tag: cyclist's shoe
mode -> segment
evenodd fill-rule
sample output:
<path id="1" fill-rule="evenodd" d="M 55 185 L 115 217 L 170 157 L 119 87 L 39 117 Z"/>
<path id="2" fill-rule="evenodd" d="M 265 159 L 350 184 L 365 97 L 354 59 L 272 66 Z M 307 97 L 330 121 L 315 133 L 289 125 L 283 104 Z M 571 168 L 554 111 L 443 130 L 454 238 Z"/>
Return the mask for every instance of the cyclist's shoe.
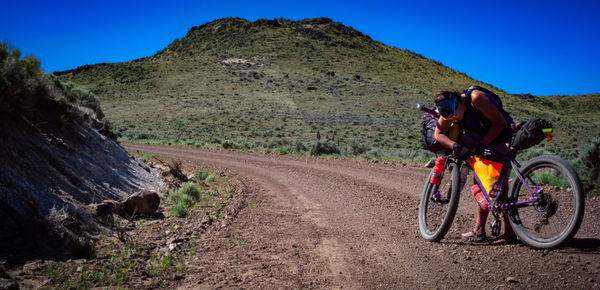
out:
<path id="1" fill-rule="evenodd" d="M 481 232 L 477 233 L 473 231 L 467 233 L 465 233 L 461 235 L 461 238 L 465 240 L 467 240 L 479 242 L 483 241 L 487 239 L 486 233 L 485 232 Z"/>

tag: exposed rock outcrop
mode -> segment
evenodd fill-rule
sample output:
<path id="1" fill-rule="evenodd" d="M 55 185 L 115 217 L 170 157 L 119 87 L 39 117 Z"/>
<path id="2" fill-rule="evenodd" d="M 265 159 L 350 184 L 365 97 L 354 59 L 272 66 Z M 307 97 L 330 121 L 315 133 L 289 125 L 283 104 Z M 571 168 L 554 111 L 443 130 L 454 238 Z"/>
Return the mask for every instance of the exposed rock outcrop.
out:
<path id="1" fill-rule="evenodd" d="M 144 190 L 159 191 L 164 185 L 154 169 L 147 171 L 147 166 L 138 166 L 142 163 L 124 150 L 117 141 L 102 135 L 92 127 L 77 119 L 64 122 L 53 108 L 56 102 L 48 98 L 43 98 L 38 109 L 27 115 L 4 116 L 0 128 L 0 197 L 27 218 L 34 213 L 26 203 L 27 199 L 37 206 L 41 214 L 45 214 L 54 206 L 61 206 L 66 204 L 85 205 L 100 202 L 107 199 L 122 200 L 134 192 Z M 107 128 L 102 123 L 98 129 Z"/>

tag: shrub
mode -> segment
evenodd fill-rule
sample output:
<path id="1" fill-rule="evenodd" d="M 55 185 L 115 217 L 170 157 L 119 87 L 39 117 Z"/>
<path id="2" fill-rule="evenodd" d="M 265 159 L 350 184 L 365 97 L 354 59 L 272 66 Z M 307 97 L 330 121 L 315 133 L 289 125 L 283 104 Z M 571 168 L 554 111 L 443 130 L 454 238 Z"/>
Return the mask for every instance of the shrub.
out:
<path id="1" fill-rule="evenodd" d="M 0 45 L 0 63 L 4 61 L 10 54 L 8 50 L 8 43 L 4 42 L 1 44 Z"/>
<path id="2" fill-rule="evenodd" d="M 34 105 L 42 91 L 49 89 L 40 69 L 41 61 L 31 54 L 21 58 L 21 51 L 8 41 L 4 41 L 0 43 L 0 113 L 4 114 L 9 113 L 20 105 Z"/>
<path id="3" fill-rule="evenodd" d="M 340 154 L 340 151 L 338 145 L 334 142 L 326 139 L 322 141 L 316 141 L 311 148 L 310 153 L 312 155 L 319 156 L 317 155 L 326 154 L 330 154 L 328 155 L 336 154 Z"/>
<path id="4" fill-rule="evenodd" d="M 370 145 L 364 142 L 360 142 L 354 139 L 351 139 L 346 150 L 348 155 L 352 155 L 357 156 L 368 152 L 370 148 Z"/>
<path id="5" fill-rule="evenodd" d="M 586 145 L 583 151 L 575 161 L 573 165 L 579 176 L 582 182 L 584 191 L 587 196 L 596 196 L 600 195 L 600 137 L 595 137 L 588 143 Z"/>
<path id="6" fill-rule="evenodd" d="M 86 89 L 72 82 L 68 82 L 65 84 L 55 85 L 65 94 L 66 98 L 71 105 L 82 108 L 86 108 L 90 109 L 94 114 L 88 117 L 100 119 L 104 119 L 104 115 L 100 106 L 100 101 L 98 97 L 93 93 Z M 56 84 L 56 81 L 53 82 Z M 49 77 L 52 78 L 53 76 Z"/>
<path id="7" fill-rule="evenodd" d="M 227 149 L 233 149 L 235 147 L 233 143 L 229 141 L 223 141 L 221 144 L 222 148 Z"/>
<path id="8" fill-rule="evenodd" d="M 97 253 L 94 247 L 94 244 L 89 242 L 85 240 L 82 240 L 78 238 L 74 238 L 73 240 L 72 238 L 72 251 L 71 256 L 78 259 L 80 258 L 89 259 L 94 258 Z"/>
<path id="9" fill-rule="evenodd" d="M 209 172 L 207 170 L 203 170 L 197 169 L 199 170 L 196 170 L 195 178 L 200 181 L 204 181 L 209 175 Z"/>
<path id="10" fill-rule="evenodd" d="M 172 215 L 180 218 L 184 218 L 187 217 L 188 214 L 186 209 L 182 203 L 180 202 L 175 204 L 174 204 L 172 209 L 171 211 Z"/>
<path id="11" fill-rule="evenodd" d="M 306 152 L 308 148 L 307 147 L 300 139 L 296 138 L 294 141 L 294 148 L 296 152 L 301 152 L 299 153 Z"/>
<path id="12" fill-rule="evenodd" d="M 385 153 L 384 153 L 382 149 L 375 147 L 373 147 L 369 152 L 369 156 L 373 158 L 380 159 L 384 156 Z"/>
<path id="13" fill-rule="evenodd" d="M 183 217 L 187 216 L 187 210 L 191 208 L 199 201 L 200 197 L 200 192 L 195 183 L 191 182 L 187 182 L 182 184 L 182 185 L 179 189 L 169 192 L 169 201 L 173 204 L 172 213 L 175 216 L 179 217 Z"/>
<path id="14" fill-rule="evenodd" d="M 180 202 L 182 198 L 182 196 L 179 190 L 172 190 L 174 191 L 169 191 L 169 200 L 172 204 L 176 204 Z"/>
<path id="15" fill-rule="evenodd" d="M 195 204 L 197 200 L 192 197 L 192 196 L 185 194 L 180 194 L 180 199 L 178 203 L 180 203 L 186 208 L 184 209 L 189 209 L 193 207 Z"/>
<path id="16" fill-rule="evenodd" d="M 99 119 L 104 119 L 104 115 L 100 106 L 100 100 L 96 95 L 81 87 L 71 82 L 63 85 L 53 74 L 44 74 L 41 68 L 41 62 L 37 57 L 32 54 L 21 57 L 21 51 L 8 41 L 4 41 L 0 43 L 0 113 L 7 114 L 11 112 L 16 108 L 23 109 L 27 109 L 34 108 L 38 100 L 46 96 L 51 97 L 57 101 L 63 108 L 70 109 L 74 116 L 82 116 L 84 120 Z"/>
<path id="17" fill-rule="evenodd" d="M 214 181 L 215 179 L 215 175 L 211 174 L 207 176 L 205 180 L 206 183 L 210 183 Z"/>
<path id="18" fill-rule="evenodd" d="M 11 103 L 8 97 L 10 94 L 11 89 L 12 85 L 11 84 L 4 75 L 3 71 L 0 70 L 0 112 L 6 112 L 10 111 L 11 107 Z"/>
<path id="19" fill-rule="evenodd" d="M 189 196 L 190 197 L 196 201 L 199 200 L 200 196 L 200 191 L 194 182 L 187 182 L 183 183 L 179 189 L 179 192 L 183 195 Z"/>

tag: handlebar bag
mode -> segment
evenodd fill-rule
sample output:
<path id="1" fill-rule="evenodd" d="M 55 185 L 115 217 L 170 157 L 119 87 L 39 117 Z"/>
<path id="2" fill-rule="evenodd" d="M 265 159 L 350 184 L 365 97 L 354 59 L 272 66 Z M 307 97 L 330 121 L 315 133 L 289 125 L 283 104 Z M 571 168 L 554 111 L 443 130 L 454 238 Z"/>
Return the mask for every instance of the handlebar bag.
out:
<path id="1" fill-rule="evenodd" d="M 440 155 L 446 155 L 451 153 L 452 151 L 441 144 L 435 139 L 435 130 L 438 123 L 438 118 L 433 119 L 433 118 L 426 117 L 422 122 L 421 148 Z M 460 137 L 461 128 L 459 123 L 455 122 L 451 126 L 447 135 L 450 139 L 456 142 Z"/>

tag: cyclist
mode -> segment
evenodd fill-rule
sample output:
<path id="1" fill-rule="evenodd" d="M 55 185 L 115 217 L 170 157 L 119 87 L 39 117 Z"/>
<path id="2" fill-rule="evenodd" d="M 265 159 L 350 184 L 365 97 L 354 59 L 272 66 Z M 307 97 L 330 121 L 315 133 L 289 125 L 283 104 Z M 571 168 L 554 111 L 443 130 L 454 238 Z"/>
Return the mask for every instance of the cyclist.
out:
<path id="1" fill-rule="evenodd" d="M 486 148 L 493 148 L 497 151 L 506 151 L 512 135 L 512 130 L 510 124 L 514 123 L 512 119 L 501 107 L 498 101 L 493 97 L 480 90 L 460 91 L 444 91 L 435 96 L 436 109 L 442 116 L 435 131 L 435 139 L 444 146 L 453 150 L 455 154 L 465 161 L 474 162 L 473 156 L 482 156 Z M 462 234 L 463 239 L 475 241 L 482 241 L 486 240 L 485 226 L 489 211 L 481 208 L 477 202 L 477 219 L 474 229 L 470 232 Z M 451 140 L 448 135 L 451 124 L 456 121 L 460 121 L 463 127 L 476 142 L 474 149 L 470 150 Z M 516 235 L 509 223 L 507 214 L 503 213 L 505 224 L 504 234 L 492 241 L 496 244 L 504 244 L 515 243 Z M 508 185 L 505 181 L 501 191 L 506 194 L 508 190 Z"/>

